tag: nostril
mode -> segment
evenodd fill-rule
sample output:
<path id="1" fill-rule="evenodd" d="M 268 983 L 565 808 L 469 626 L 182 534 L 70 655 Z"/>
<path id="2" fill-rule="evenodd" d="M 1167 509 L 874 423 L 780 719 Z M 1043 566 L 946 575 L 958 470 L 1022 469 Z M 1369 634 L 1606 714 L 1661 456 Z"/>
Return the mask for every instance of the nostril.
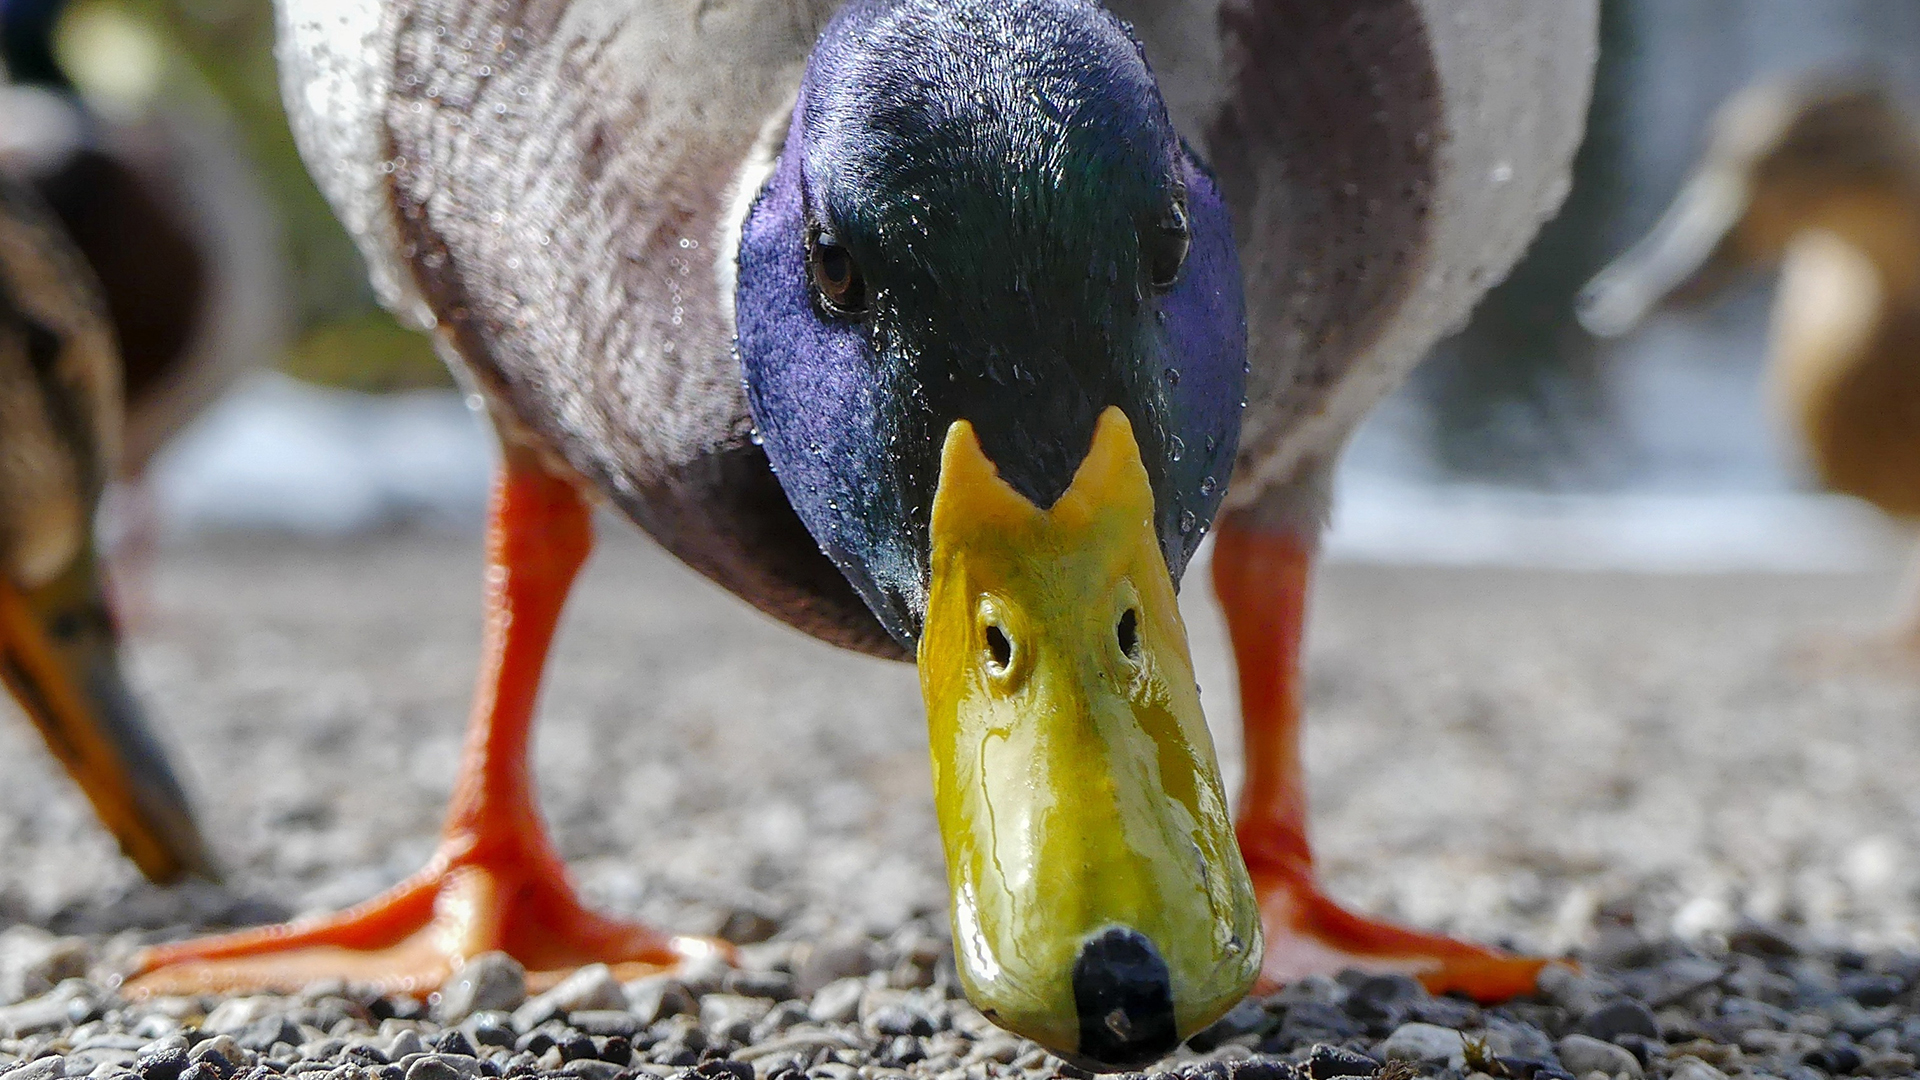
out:
<path id="1" fill-rule="evenodd" d="M 1130 1066 L 1152 1061 L 1171 1051 L 1178 1043 L 1169 970 L 1152 941 L 1130 928 L 1113 926 L 1083 943 L 1073 969 L 1072 982 L 1080 1029 L 1078 1054 L 1106 1065 Z"/>
<path id="2" fill-rule="evenodd" d="M 1138 660 L 1139 640 L 1138 636 L 1137 615 L 1134 609 L 1128 609 L 1121 617 L 1115 630 L 1120 651 L 1130 659 Z"/>
<path id="3" fill-rule="evenodd" d="M 986 629 L 985 636 L 991 663 L 1000 671 L 1006 670 L 1011 665 L 1012 645 L 1006 634 L 999 626 L 989 624 Z"/>

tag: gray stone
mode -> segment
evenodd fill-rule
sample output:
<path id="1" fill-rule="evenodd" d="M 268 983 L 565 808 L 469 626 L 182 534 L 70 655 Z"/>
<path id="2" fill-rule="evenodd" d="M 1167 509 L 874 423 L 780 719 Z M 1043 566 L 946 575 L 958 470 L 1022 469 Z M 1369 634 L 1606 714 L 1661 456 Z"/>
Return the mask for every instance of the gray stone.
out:
<path id="1" fill-rule="evenodd" d="M 105 1048 L 139 1051 L 147 1050 L 151 1040 L 135 1035 L 102 1030 L 83 1037 L 77 1031 L 70 1038 L 75 1050 L 81 1050 Z"/>
<path id="2" fill-rule="evenodd" d="M 616 1080 L 625 1070 L 621 1067 L 605 1061 L 594 1059 L 579 1059 L 563 1064 L 559 1070 L 560 1075 L 577 1077 L 583 1080 Z"/>
<path id="3" fill-rule="evenodd" d="M 134 1051 L 108 1048 L 72 1052 L 66 1056 L 65 1076 L 86 1076 L 103 1064 L 110 1064 L 125 1068 L 133 1066 L 139 1056 Z"/>
<path id="4" fill-rule="evenodd" d="M 215 1034 L 239 1035 L 264 1018 L 284 1015 L 290 1004 L 283 998 L 265 995 L 230 998 L 219 1003 L 207 1016 L 201 1025 L 202 1030 Z"/>
<path id="5" fill-rule="evenodd" d="M 0 931 L 0 1002 L 11 1003 L 45 994 L 67 979 L 84 977 L 90 958 L 88 943 L 82 938 L 56 936 L 36 927 L 21 924 Z"/>
<path id="6" fill-rule="evenodd" d="M 455 1024 L 477 1011 L 514 1011 L 526 1002 L 526 978 L 523 966 L 507 954 L 495 951 L 471 958 L 442 983 L 435 1012 L 442 1023 Z"/>
<path id="7" fill-rule="evenodd" d="M 627 1008 L 642 1025 L 650 1025 L 670 1016 L 692 1014 L 698 1011 L 698 1001 L 685 985 L 672 975 L 662 974 L 637 979 L 626 984 L 623 990 Z"/>
<path id="8" fill-rule="evenodd" d="M 1763 1055 L 1773 1054 L 1795 1061 L 1822 1045 L 1819 1039 L 1807 1034 L 1757 1028 L 1741 1032 L 1738 1038 L 1738 1045 L 1746 1052 Z"/>
<path id="9" fill-rule="evenodd" d="M 729 994 L 711 994 L 701 999 L 699 1009 L 700 1025 L 712 1037 L 735 1043 L 743 1043 L 749 1040 L 754 1025 L 769 1012 L 773 1004 L 770 1000 Z"/>
<path id="10" fill-rule="evenodd" d="M 65 1027 L 75 1019 L 76 1013 L 82 1014 L 91 1011 L 93 990 L 78 980 L 68 980 L 47 994 L 0 1009 L 0 1037 L 18 1038 L 23 1036 Z"/>
<path id="11" fill-rule="evenodd" d="M 863 976 L 875 969 L 874 945 L 868 938 L 849 935 L 824 941 L 796 950 L 793 960 L 796 993 L 802 996 L 812 996 L 827 985 L 843 978 Z"/>
<path id="12" fill-rule="evenodd" d="M 1576 1033 L 1562 1038 L 1556 1048 L 1562 1066 L 1577 1076 L 1583 1076 L 1591 1072 L 1599 1072 L 1611 1077 L 1624 1074 L 1634 1080 L 1641 1080 L 1644 1071 L 1637 1058 L 1630 1052 L 1614 1044 Z"/>
<path id="13" fill-rule="evenodd" d="M 383 1049 L 390 1061 L 397 1062 L 411 1055 L 425 1053 L 427 1049 L 418 1032 L 410 1028 L 398 1032 Z"/>
<path id="14" fill-rule="evenodd" d="M 864 977 L 850 976 L 828 983 L 814 994 L 809 1005 L 809 1016 L 815 1021 L 825 1023 L 844 1023 L 854 1021 L 859 1013 L 862 999 L 868 987 Z"/>
<path id="15" fill-rule="evenodd" d="M 1694 1057 L 1686 1056 L 1679 1059 L 1670 1075 L 1668 1080 L 1728 1080 L 1726 1073 Z"/>
<path id="16" fill-rule="evenodd" d="M 1621 990 L 1615 983 L 1562 964 L 1552 964 L 1543 969 L 1537 980 L 1537 991 L 1552 1003 L 1559 1006 L 1575 1016 L 1587 1015 L 1603 1005 L 1608 1001 L 1621 995 Z"/>
<path id="17" fill-rule="evenodd" d="M 1435 1025 L 1420 1023 L 1408 1023 L 1400 1026 L 1376 1048 L 1377 1055 L 1389 1060 L 1400 1060 L 1422 1063 L 1446 1063 L 1458 1056 L 1463 1058 L 1464 1038 L 1459 1031 Z"/>
<path id="18" fill-rule="evenodd" d="M 300 1047 L 303 1058 L 312 1061 L 326 1061 L 338 1054 L 345 1046 L 345 1040 L 321 1035 L 316 1037 L 311 1037 Z"/>
<path id="19" fill-rule="evenodd" d="M 751 1062 L 754 1073 L 755 1080 L 764 1080 L 778 1073 L 793 1069 L 797 1069 L 804 1073 L 807 1062 L 806 1058 L 794 1052 L 768 1054 L 755 1057 Z"/>
<path id="20" fill-rule="evenodd" d="M 717 955 L 709 955 L 688 960 L 674 971 L 675 976 L 697 997 L 721 991 L 732 968 L 726 961 Z"/>
<path id="21" fill-rule="evenodd" d="M 922 1036 L 931 1035 L 936 1027 L 934 1020 L 923 1011 L 906 1002 L 884 1005 L 870 1013 L 865 1019 L 866 1026 L 876 1034 L 883 1036 Z"/>
<path id="22" fill-rule="evenodd" d="M 1713 984 L 1728 972 L 1723 964 L 1697 957 L 1680 957 L 1663 963 L 1651 973 L 1635 973 L 1642 995 L 1650 1006 L 1657 1009 L 1679 1001 L 1695 991 Z"/>
<path id="23" fill-rule="evenodd" d="M 787 1000 L 778 1003 L 754 1025 L 751 1041 L 757 1044 L 777 1037 L 787 1030 L 810 1019 L 806 1003 L 795 1000 Z"/>
<path id="24" fill-rule="evenodd" d="M 1661 1037 L 1660 1028 L 1651 1011 L 1641 1002 L 1628 998 L 1620 998 L 1609 1002 L 1581 1018 L 1575 1027 L 1578 1032 L 1603 1041 L 1613 1042 L 1619 1036 L 1628 1034 L 1657 1039 Z"/>
<path id="25" fill-rule="evenodd" d="M 49 1055 L 16 1066 L 2 1074 L 10 1080 L 55 1080 L 65 1075 L 65 1058 L 59 1055 Z"/>
<path id="26" fill-rule="evenodd" d="M 576 1010 L 603 1010 L 628 1008 L 628 1002 L 624 989 L 605 964 L 594 964 L 580 969 L 546 992 L 527 1001 L 513 1012 L 513 1026 L 523 1033 L 559 1015 Z"/>
<path id="27" fill-rule="evenodd" d="M 406 1071 L 406 1080 L 464 1080 L 464 1075 L 442 1059 L 441 1055 L 428 1055 L 415 1061 Z"/>
<path id="28" fill-rule="evenodd" d="M 622 1009 L 608 1010 L 581 1010 L 570 1013 L 568 1023 L 573 1027 L 592 1036 L 620 1036 L 630 1038 L 638 1031 L 641 1025 L 638 1017 L 632 1012 Z"/>
<path id="29" fill-rule="evenodd" d="M 484 1075 L 484 1070 L 479 1059 L 469 1055 L 456 1053 L 436 1052 L 427 1055 L 422 1061 L 433 1061 L 445 1066 L 461 1076 L 470 1078 Z"/>
<path id="30" fill-rule="evenodd" d="M 759 997 L 777 1000 L 785 1000 L 794 997 L 796 981 L 793 975 L 781 971 L 736 969 L 729 972 L 724 979 L 724 988 L 727 992 L 747 997 Z"/>
<path id="31" fill-rule="evenodd" d="M 232 1036 L 224 1033 L 198 1043 L 190 1050 L 188 1055 L 191 1062 L 198 1062 L 213 1054 L 219 1054 L 230 1066 L 249 1067 L 255 1062 L 255 1055 L 241 1046 Z"/>
<path id="32" fill-rule="evenodd" d="M 1486 1029 L 1482 1036 L 1495 1053 L 1502 1056 L 1515 1056 L 1552 1063 L 1555 1057 L 1553 1043 L 1542 1031 L 1531 1025 L 1488 1016 L 1485 1022 Z"/>
<path id="33" fill-rule="evenodd" d="M 1910 1076 L 1914 1074 L 1918 1060 L 1914 1054 L 1896 1050 L 1878 1050 L 1863 1055 L 1862 1061 L 1856 1072 L 1878 1077 Z"/>
<path id="34" fill-rule="evenodd" d="M 277 1043 L 296 1045 L 302 1041 L 298 1026 L 283 1015 L 262 1016 L 234 1037 L 234 1041 L 241 1047 L 260 1053 L 268 1052 Z"/>

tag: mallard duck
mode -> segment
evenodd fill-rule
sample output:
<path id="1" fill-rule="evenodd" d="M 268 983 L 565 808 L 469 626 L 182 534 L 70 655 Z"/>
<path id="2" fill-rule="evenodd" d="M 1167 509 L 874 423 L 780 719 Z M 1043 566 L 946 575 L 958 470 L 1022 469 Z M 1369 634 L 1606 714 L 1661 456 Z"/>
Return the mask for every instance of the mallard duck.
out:
<path id="1" fill-rule="evenodd" d="M 1662 306 L 1703 303 L 1748 268 L 1779 267 L 1780 283 L 1773 309 L 1768 379 L 1774 408 L 1799 441 L 1820 483 L 1904 519 L 1920 518 L 1920 127 L 1885 88 L 1856 80 L 1806 77 L 1750 86 L 1720 108 L 1706 153 L 1675 201 L 1651 232 L 1596 276 L 1578 299 L 1578 316 L 1589 330 L 1604 337 L 1626 334 Z M 1920 606 L 1910 597 L 1895 639 L 1905 649 L 1920 654 Z"/>
<path id="2" fill-rule="evenodd" d="M 341 915 L 149 950 L 133 991 L 208 991 L 336 976 L 419 993 L 481 950 L 506 949 L 539 978 L 591 961 L 667 964 L 714 947 L 585 912 L 539 821 L 525 761 L 537 683 L 558 610 L 590 542 L 587 503 L 609 501 L 691 567 L 778 619 L 841 646 L 919 662 L 961 983 L 986 1016 L 1059 1052 L 1105 1066 L 1149 1060 L 1220 1015 L 1256 984 L 1355 965 L 1418 972 L 1431 986 L 1499 998 L 1530 986 L 1541 962 L 1371 921 L 1328 900 L 1313 878 L 1297 745 L 1297 645 L 1309 566 L 1339 448 L 1354 424 L 1509 265 L 1560 197 L 1583 113 L 1596 35 L 1593 5 L 1512 0 L 1381 1 L 1361 5 L 994 0 L 520 5 L 283 0 L 279 8 L 284 85 L 305 154 L 394 310 L 427 328 L 493 417 L 505 451 L 490 523 L 486 648 L 467 751 L 439 855 L 394 891 Z M 1239 654 L 1250 772 L 1235 824 L 1202 715 L 1174 588 L 1214 522 L 1213 570 Z"/>
<path id="3" fill-rule="evenodd" d="M 137 485 L 157 451 L 244 372 L 277 360 L 285 330 L 283 274 L 272 212 L 242 151 L 210 96 L 182 84 L 106 115 L 87 106 L 55 54 L 54 37 L 68 0 L 0 0 L 0 58 L 7 79 L 0 86 L 0 168 L 26 179 L 43 199 L 96 278 L 118 343 L 125 413 L 115 475 Z"/>
<path id="4" fill-rule="evenodd" d="M 94 510 L 113 465 L 120 437 L 120 373 L 111 330 L 91 275 L 44 206 L 28 190 L 0 172 L 0 677 L 128 855 L 152 880 L 169 881 L 191 872 L 211 877 L 216 871 L 179 784 L 120 673 L 114 620 L 105 605 L 91 533 Z"/>

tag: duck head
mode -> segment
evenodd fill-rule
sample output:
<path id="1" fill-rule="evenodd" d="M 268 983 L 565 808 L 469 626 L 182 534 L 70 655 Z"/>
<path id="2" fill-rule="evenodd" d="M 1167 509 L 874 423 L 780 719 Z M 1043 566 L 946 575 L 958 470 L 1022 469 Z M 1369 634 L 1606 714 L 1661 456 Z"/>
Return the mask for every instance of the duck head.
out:
<path id="1" fill-rule="evenodd" d="M 1257 906 L 1233 833 L 1175 599 L 1175 585 L 1218 506 L 1234 459 L 1245 380 L 1245 316 L 1230 220 L 1209 173 L 1177 136 L 1138 44 L 1117 19 L 1087 0 L 857 0 L 841 10 L 814 47 L 776 162 L 743 224 L 735 295 L 739 352 L 757 432 L 798 515 L 894 637 L 918 652 L 960 977 L 972 1001 L 1001 1025 L 1086 1062 L 1123 1066 L 1157 1057 L 1239 1001 L 1255 979 L 1262 950 Z"/>
<path id="2" fill-rule="evenodd" d="M 1577 317 L 1590 332 L 1603 337 L 1626 334 L 1662 303 L 1685 305 L 1708 301 L 1745 269 L 1777 264 L 1795 237 L 1812 230 L 1827 230 L 1870 252 L 1888 244 L 1907 246 L 1910 230 L 1887 227 L 1890 221 L 1907 221 L 1920 194 L 1920 141 L 1900 107 L 1882 87 L 1851 80 L 1803 79 L 1757 85 L 1738 94 L 1717 113 L 1707 151 L 1673 203 L 1650 233 L 1588 283 L 1576 301 Z"/>
<path id="3" fill-rule="evenodd" d="M 63 246 L 48 214 L 23 186 L 0 170 L 0 686 L 11 693 L 134 861 L 156 882 L 194 873 L 213 878 L 218 872 L 194 823 L 190 806 L 122 673 L 116 623 L 109 610 L 92 538 L 92 518 L 118 449 L 121 402 L 118 358 L 78 255 Z"/>

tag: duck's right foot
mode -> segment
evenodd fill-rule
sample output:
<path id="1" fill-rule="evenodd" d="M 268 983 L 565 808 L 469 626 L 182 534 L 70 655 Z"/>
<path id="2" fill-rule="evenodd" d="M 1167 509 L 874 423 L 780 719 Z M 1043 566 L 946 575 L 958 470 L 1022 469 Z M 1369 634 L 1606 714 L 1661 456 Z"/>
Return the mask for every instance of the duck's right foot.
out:
<path id="1" fill-rule="evenodd" d="M 666 935 L 639 924 L 614 919 L 588 910 L 573 892 L 557 859 L 546 852 L 480 854 L 451 840 L 425 869 L 382 895 L 335 915 L 153 947 L 144 951 L 126 989 L 135 996 L 213 994 L 263 990 L 291 992 L 318 981 L 337 980 L 386 993 L 421 996 L 439 986 L 466 961 L 485 952 L 504 951 L 526 967 L 530 989 L 544 989 L 580 966 L 605 962 L 622 980 L 672 967 L 692 958 L 725 953 L 726 945 L 704 939 Z"/>

